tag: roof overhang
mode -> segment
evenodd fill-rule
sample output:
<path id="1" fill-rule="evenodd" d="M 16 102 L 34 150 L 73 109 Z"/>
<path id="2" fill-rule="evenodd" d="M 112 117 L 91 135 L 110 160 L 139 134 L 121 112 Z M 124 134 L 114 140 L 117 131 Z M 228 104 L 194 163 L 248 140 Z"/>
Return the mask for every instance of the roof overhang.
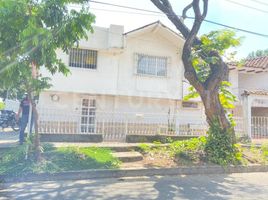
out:
<path id="1" fill-rule="evenodd" d="M 154 22 L 138 28 L 125 33 L 124 32 L 124 36 L 131 38 L 132 37 L 134 38 L 144 34 L 147 33 L 155 33 L 159 34 L 163 36 L 167 39 L 173 41 L 179 41 L 184 43 L 185 40 L 184 40 L 183 36 L 169 28 L 159 21 L 155 21 L 157 22 Z"/>

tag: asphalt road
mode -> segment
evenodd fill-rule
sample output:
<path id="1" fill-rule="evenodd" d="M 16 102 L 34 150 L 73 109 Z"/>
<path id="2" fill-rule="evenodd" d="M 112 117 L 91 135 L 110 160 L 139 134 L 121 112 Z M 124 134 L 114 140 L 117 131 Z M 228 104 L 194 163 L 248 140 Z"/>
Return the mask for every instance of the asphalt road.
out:
<path id="1" fill-rule="evenodd" d="M 143 177 L 135 178 L 113 179 L 79 180 L 81 181 L 62 181 L 36 182 L 28 183 L 24 182 L 20 183 L 16 183 L 0 184 L 0 200 L 36 200 L 92 200 L 131 200 L 156 199 L 160 200 L 179 199 L 213 200 L 233 199 L 237 200 L 241 199 L 246 200 L 250 199 L 255 200 L 268 199 L 268 173 L 250 173 L 246 174 L 202 175 L 163 177 Z"/>

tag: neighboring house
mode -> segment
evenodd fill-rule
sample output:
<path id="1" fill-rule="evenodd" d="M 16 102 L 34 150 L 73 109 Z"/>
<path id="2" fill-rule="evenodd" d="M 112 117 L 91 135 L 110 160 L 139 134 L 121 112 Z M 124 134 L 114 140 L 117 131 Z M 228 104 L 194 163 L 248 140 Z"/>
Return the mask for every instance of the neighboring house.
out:
<path id="1" fill-rule="evenodd" d="M 59 50 L 58 55 L 66 65 L 70 66 L 71 74 L 67 77 L 58 74 L 52 77 L 53 87 L 40 95 L 39 106 L 40 114 L 41 132 L 90 133 L 121 133 L 121 135 L 130 134 L 150 134 L 154 133 L 179 134 L 186 134 L 196 132 L 203 134 L 203 126 L 205 122 L 204 110 L 200 98 L 187 102 L 183 102 L 183 96 L 187 94 L 188 85 L 183 75 L 184 71 L 181 55 L 184 41 L 180 34 L 173 31 L 158 21 L 126 33 L 123 26 L 112 25 L 108 28 L 94 27 L 94 34 L 89 34 L 89 39 L 80 41 L 78 48 L 72 48 L 67 55 Z M 232 90 L 240 98 L 236 108 L 233 112 L 242 119 L 245 114 L 245 103 L 246 96 L 243 91 L 268 90 L 267 83 L 264 79 L 268 72 L 259 73 L 259 66 L 255 65 L 239 69 L 231 66 L 230 80 L 233 84 Z M 251 113 L 261 112 L 256 109 Z M 258 71 L 253 73 L 253 68 Z M 48 75 L 44 70 L 43 75 Z M 248 111 L 246 116 L 251 115 Z"/>
<path id="2" fill-rule="evenodd" d="M 242 67 L 237 67 L 231 64 L 230 67 L 230 80 L 233 85 L 232 89 L 239 99 L 238 105 L 234 111 L 235 115 L 243 118 L 247 134 L 251 135 L 251 137 L 261 137 L 268 136 L 268 80 L 268 56 L 261 57 L 247 60 L 246 60 Z"/>

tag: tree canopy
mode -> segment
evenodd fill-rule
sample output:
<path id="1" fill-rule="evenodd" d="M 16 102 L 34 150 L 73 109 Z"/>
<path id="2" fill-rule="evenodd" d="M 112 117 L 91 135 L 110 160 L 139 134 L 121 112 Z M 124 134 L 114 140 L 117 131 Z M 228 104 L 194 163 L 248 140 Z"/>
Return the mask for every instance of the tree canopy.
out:
<path id="1" fill-rule="evenodd" d="M 40 68 L 44 68 L 52 74 L 59 72 L 67 75 L 69 71 L 67 66 L 57 56 L 56 50 L 61 49 L 67 53 L 69 49 L 79 42 L 80 38 L 87 38 L 88 31 L 93 32 L 92 24 L 96 17 L 90 13 L 87 6 L 88 0 L 0 0 L 0 88 L 5 89 L 15 89 L 28 91 L 36 121 L 35 126 L 36 137 L 35 137 L 37 160 L 40 160 L 40 151 L 37 120 L 38 114 L 33 99 L 33 95 L 38 95 L 40 91 L 50 86 L 48 78 L 44 77 L 38 72 Z M 80 10 L 71 9 L 68 5 L 76 3 L 82 6 Z"/>
<path id="2" fill-rule="evenodd" d="M 268 56 L 268 49 L 264 49 L 266 50 L 262 50 L 252 51 L 251 54 L 250 52 L 246 58 L 247 59 L 251 59 L 260 57 L 264 56 Z"/>

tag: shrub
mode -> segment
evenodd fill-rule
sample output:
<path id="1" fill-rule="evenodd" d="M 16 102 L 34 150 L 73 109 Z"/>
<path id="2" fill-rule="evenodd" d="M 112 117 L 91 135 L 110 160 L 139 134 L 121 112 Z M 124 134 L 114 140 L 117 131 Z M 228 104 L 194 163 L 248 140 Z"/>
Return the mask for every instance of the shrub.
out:
<path id="1" fill-rule="evenodd" d="M 222 130 L 218 122 L 215 120 L 213 124 L 211 125 L 209 130 L 208 133 L 207 141 L 205 146 L 205 150 L 208 161 L 212 162 L 213 163 L 223 165 L 234 164 L 238 164 L 242 158 L 242 156 L 241 152 L 239 152 L 238 148 L 234 143 L 234 135 L 232 129 L 228 130 Z"/>
<path id="2" fill-rule="evenodd" d="M 264 143 L 263 145 L 262 143 L 261 150 L 262 156 L 265 162 L 266 161 L 268 160 L 268 143 Z"/>
<path id="3" fill-rule="evenodd" d="M 142 153 L 148 153 L 151 149 L 151 147 L 147 144 L 143 144 L 145 143 L 141 144 L 138 146 L 139 150 L 141 150 Z"/>
<path id="4" fill-rule="evenodd" d="M 175 156 L 175 158 L 177 158 L 190 161 L 197 161 L 201 159 L 203 159 L 204 150 L 206 142 L 206 138 L 204 137 L 200 137 L 198 138 L 194 138 L 187 140 L 180 141 L 176 141 L 170 144 L 170 150 L 171 156 Z"/>

